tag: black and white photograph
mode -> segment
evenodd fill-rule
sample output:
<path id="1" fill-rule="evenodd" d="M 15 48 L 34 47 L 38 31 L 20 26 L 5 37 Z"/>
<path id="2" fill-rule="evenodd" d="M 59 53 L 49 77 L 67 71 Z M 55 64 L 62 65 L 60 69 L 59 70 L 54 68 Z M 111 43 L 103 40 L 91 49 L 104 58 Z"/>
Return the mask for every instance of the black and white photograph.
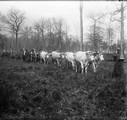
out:
<path id="1" fill-rule="evenodd" d="M 112 1 L 108 0 L 100 1 L 85 1 L 81 0 L 73 1 L 62 1 L 58 0 L 44 1 L 39 0 L 27 1 L 18 1 L 0 1 L 0 120 L 127 120 L 127 44 L 127 1 L 121 0 L 116 0 Z"/>

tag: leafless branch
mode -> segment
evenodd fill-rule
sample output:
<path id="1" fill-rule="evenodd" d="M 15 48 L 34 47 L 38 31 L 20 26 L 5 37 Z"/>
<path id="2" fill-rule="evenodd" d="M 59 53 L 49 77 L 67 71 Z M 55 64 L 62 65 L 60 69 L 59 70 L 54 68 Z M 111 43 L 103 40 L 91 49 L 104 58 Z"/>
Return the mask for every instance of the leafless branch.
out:
<path id="1" fill-rule="evenodd" d="M 117 10 L 113 12 L 113 16 L 116 15 L 121 12 L 121 9 L 117 9 Z"/>
<path id="2" fill-rule="evenodd" d="M 124 5 L 124 10 L 126 10 L 127 8 L 127 4 L 125 7 Z"/>

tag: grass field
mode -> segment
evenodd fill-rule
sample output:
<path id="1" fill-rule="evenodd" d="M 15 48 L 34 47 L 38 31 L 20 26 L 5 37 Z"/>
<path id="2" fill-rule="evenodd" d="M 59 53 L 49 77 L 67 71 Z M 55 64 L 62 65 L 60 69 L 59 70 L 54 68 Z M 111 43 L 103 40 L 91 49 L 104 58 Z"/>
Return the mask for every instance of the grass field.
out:
<path id="1" fill-rule="evenodd" d="M 95 74 L 90 67 L 88 70 L 88 75 L 84 74 L 78 73 L 68 68 L 64 67 L 57 67 L 54 65 L 45 65 L 38 63 L 28 63 L 17 60 L 5 58 L 0 58 L 0 106 L 1 120 L 50 120 L 110 120 L 116 120 L 123 116 L 123 111 L 125 111 L 125 97 L 126 95 L 124 90 L 125 88 L 125 80 L 124 76 L 121 78 L 112 78 L 113 67 L 115 63 L 111 61 L 103 61 L 100 65 L 96 73 Z"/>

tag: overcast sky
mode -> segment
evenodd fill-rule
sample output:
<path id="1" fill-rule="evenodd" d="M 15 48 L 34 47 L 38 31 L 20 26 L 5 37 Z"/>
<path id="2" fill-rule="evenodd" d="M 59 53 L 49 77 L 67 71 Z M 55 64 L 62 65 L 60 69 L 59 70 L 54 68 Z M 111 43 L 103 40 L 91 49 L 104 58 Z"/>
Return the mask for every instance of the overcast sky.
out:
<path id="1" fill-rule="evenodd" d="M 27 25 L 31 25 L 36 21 L 41 18 L 46 17 L 51 17 L 62 18 L 65 20 L 69 27 L 70 28 L 69 31 L 71 34 L 75 34 L 79 35 L 79 25 L 80 27 L 79 20 L 80 20 L 79 17 L 80 16 L 79 11 L 79 6 L 80 2 L 78 1 L 0 1 L 0 12 L 6 14 L 9 9 L 13 7 L 22 11 L 24 11 L 27 19 L 26 18 L 26 23 Z M 84 28 L 84 32 L 85 34 L 87 30 L 90 22 L 90 20 L 88 17 L 88 16 L 91 12 L 96 13 L 102 12 L 104 13 L 109 12 L 115 10 L 119 3 L 121 2 L 101 1 L 83 1 L 83 18 Z"/>

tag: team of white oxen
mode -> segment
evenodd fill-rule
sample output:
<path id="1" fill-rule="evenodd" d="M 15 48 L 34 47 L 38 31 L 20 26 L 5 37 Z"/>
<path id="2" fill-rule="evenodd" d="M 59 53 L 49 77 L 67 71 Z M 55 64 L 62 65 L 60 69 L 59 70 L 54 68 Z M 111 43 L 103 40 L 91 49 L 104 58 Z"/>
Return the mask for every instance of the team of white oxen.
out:
<path id="1" fill-rule="evenodd" d="M 84 73 L 84 69 L 85 69 L 85 73 L 87 73 L 87 70 L 90 65 L 92 65 L 93 70 L 95 73 L 97 69 L 100 62 L 104 60 L 103 54 L 101 53 L 94 52 L 88 51 L 78 51 L 74 53 L 75 52 L 67 52 L 63 53 L 56 51 L 52 51 L 54 52 L 49 53 L 45 51 L 39 51 L 38 53 L 34 50 L 29 54 L 33 54 L 31 53 L 33 52 L 37 58 L 38 55 L 40 62 L 44 61 L 42 62 L 45 64 L 49 63 L 47 62 L 50 58 L 50 61 L 52 58 L 53 63 L 55 62 L 57 66 L 62 66 L 61 61 L 62 60 L 66 60 L 67 63 L 71 64 L 72 69 L 76 71 L 77 72 L 78 70 L 78 68 L 80 65 L 81 73 Z"/>

